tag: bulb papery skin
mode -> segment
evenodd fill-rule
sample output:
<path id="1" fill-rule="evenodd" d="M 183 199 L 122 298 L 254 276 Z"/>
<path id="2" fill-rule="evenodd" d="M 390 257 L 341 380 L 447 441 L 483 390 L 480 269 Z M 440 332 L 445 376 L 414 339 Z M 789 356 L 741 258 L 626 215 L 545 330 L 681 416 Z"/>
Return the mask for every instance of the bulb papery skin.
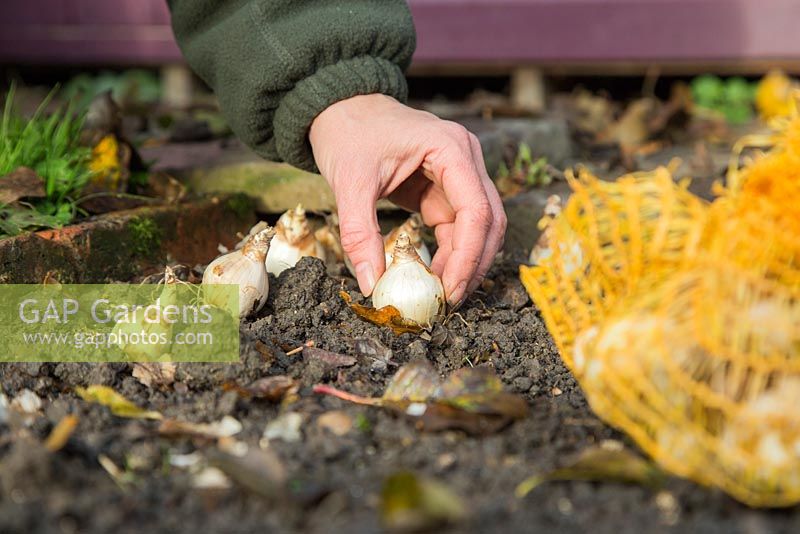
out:
<path id="1" fill-rule="evenodd" d="M 429 325 L 435 316 L 443 313 L 445 304 L 444 288 L 441 281 L 421 260 L 405 234 L 400 234 L 394 252 L 394 259 L 376 285 L 372 293 L 373 306 L 378 309 L 390 305 L 395 307 L 405 319 L 410 320 L 422 325 Z"/>
<path id="2" fill-rule="evenodd" d="M 269 252 L 266 258 L 266 268 L 268 272 L 276 276 L 285 270 L 294 266 L 303 256 L 310 256 L 325 260 L 325 250 L 312 231 L 302 206 L 298 205 L 295 209 L 286 211 L 280 218 L 275 228 L 276 234 L 271 244 Z"/>
<path id="3" fill-rule="evenodd" d="M 203 286 L 211 286 L 218 284 L 237 284 L 239 288 L 239 317 L 242 318 L 261 309 L 267 300 L 269 285 L 265 262 L 275 231 L 269 227 L 253 236 L 241 249 L 219 257 L 209 264 L 203 275 Z M 228 308 L 225 292 L 214 292 L 212 287 L 206 287 L 204 293 L 206 302 L 224 309 Z"/>
<path id="4" fill-rule="evenodd" d="M 284 270 L 295 266 L 302 257 L 309 256 L 325 260 L 325 251 L 323 245 L 316 240 L 315 235 L 308 235 L 304 242 L 297 244 L 291 244 L 278 233 L 270 245 L 270 249 L 265 262 L 266 270 L 270 273 L 276 276 L 280 275 Z"/>
<path id="5" fill-rule="evenodd" d="M 419 248 L 415 247 L 417 253 L 420 259 L 426 266 L 430 266 L 432 259 L 430 252 L 425 243 L 421 243 Z M 390 265 L 393 261 L 393 254 L 390 252 L 385 252 L 385 256 L 386 266 Z"/>
<path id="6" fill-rule="evenodd" d="M 430 252 L 421 237 L 421 229 L 423 225 L 421 218 L 418 214 L 414 214 L 402 224 L 394 229 L 384 237 L 384 243 L 386 266 L 390 265 L 393 259 L 393 252 L 397 243 L 398 237 L 402 234 L 406 234 L 410 240 L 421 260 L 429 267 L 432 260 Z"/>

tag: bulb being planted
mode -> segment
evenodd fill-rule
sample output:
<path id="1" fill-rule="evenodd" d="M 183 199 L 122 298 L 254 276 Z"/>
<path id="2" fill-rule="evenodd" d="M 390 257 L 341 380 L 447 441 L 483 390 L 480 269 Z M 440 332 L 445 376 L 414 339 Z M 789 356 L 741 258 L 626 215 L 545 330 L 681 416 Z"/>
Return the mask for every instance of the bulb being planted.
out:
<path id="1" fill-rule="evenodd" d="M 227 309 L 224 292 L 215 292 L 211 286 L 218 284 L 237 284 L 239 288 L 239 317 L 244 317 L 261 309 L 267 300 L 269 285 L 265 262 L 276 230 L 268 226 L 248 239 L 242 248 L 221 256 L 214 260 L 206 269 L 203 276 L 204 294 L 207 303 Z"/>
<path id="2" fill-rule="evenodd" d="M 268 272 L 276 276 L 285 270 L 294 266 L 303 256 L 310 256 L 325 260 L 325 250 L 312 231 L 304 209 L 299 204 L 294 210 L 290 209 L 281 216 L 275 227 L 275 237 L 270 246 L 266 261 L 266 268 Z"/>
<path id="3" fill-rule="evenodd" d="M 413 214 L 402 224 L 394 229 L 388 234 L 384 238 L 385 257 L 387 266 L 391 264 L 394 250 L 398 237 L 402 234 L 406 234 L 417 253 L 426 266 L 430 266 L 431 262 L 431 255 L 421 236 L 421 230 L 423 226 L 420 214 Z"/>
<path id="4" fill-rule="evenodd" d="M 127 356 L 134 360 L 154 361 L 168 354 L 171 346 L 172 323 L 161 318 L 155 321 L 147 319 L 147 307 L 130 310 L 124 317 L 118 319 L 113 331 L 116 336 L 117 344 Z M 166 265 L 163 282 L 164 286 L 157 301 L 159 307 L 164 308 L 177 303 L 176 299 L 177 295 L 175 289 L 179 281 L 172 268 Z M 144 333 L 145 339 L 156 338 L 163 342 L 154 343 L 150 342 L 130 341 L 141 337 Z"/>
<path id="5" fill-rule="evenodd" d="M 403 318 L 424 325 L 429 325 L 434 317 L 443 313 L 445 308 L 445 297 L 442 282 L 421 259 L 407 234 L 402 233 L 397 237 L 393 252 L 393 258 L 382 277 L 378 281 L 374 289 L 372 297 L 374 307 L 378 309 L 391 305 L 399 311 Z"/>

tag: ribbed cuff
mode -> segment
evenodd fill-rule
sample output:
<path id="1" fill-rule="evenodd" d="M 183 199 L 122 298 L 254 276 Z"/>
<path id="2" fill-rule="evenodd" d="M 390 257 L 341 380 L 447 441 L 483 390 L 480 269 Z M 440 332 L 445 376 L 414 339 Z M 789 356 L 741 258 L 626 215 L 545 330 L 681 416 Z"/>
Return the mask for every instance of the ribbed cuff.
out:
<path id="1" fill-rule="evenodd" d="M 388 95 L 404 102 L 407 98 L 407 84 L 401 68 L 389 60 L 368 56 L 363 56 L 346 60 L 321 68 L 312 75 L 298 82 L 292 90 L 284 96 L 275 114 L 273 124 L 277 152 L 280 159 L 301 169 L 317 172 L 308 136 L 310 125 L 317 115 L 333 103 L 355 96 L 378 93 Z"/>

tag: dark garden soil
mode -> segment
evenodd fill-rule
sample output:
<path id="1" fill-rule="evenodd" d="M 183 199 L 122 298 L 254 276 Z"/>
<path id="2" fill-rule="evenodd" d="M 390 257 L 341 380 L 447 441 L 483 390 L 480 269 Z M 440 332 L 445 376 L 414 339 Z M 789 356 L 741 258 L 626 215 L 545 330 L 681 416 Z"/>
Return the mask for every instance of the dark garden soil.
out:
<path id="1" fill-rule="evenodd" d="M 709 532 L 730 533 L 800 532 L 800 510 L 756 511 L 739 504 L 718 491 L 669 478 L 660 489 L 612 482 L 552 482 L 541 485 L 521 500 L 514 496 L 514 487 L 529 475 L 558 467 L 577 452 L 606 439 L 627 440 L 593 415 L 578 385 L 564 367 L 540 317 L 518 281 L 516 268 L 521 258 L 507 258 L 492 271 L 488 282 L 454 315 L 423 338 L 413 334 L 393 335 L 390 331 L 358 320 L 337 294 L 343 286 L 355 296 L 353 280 L 330 277 L 320 261 L 307 258 L 272 282 L 269 301 L 255 320 L 243 326 L 240 364 L 178 364 L 174 383 L 165 387 L 147 387 L 134 378 L 129 364 L 6 364 L 0 371 L 0 383 L 9 400 L 26 387 L 43 399 L 41 414 L 26 418 L 8 411 L 7 423 L 0 425 L 0 532 L 261 532 L 381 532 L 381 487 L 388 476 L 405 469 L 444 483 L 463 500 L 468 517 L 437 532 Z M 360 395 L 379 396 L 399 364 L 427 358 L 442 375 L 471 364 L 493 367 L 509 391 L 521 394 L 530 404 L 530 415 L 489 436 L 470 436 L 461 431 L 422 432 L 411 421 L 375 407 L 360 406 L 312 393 L 312 385 L 323 382 Z M 233 483 L 228 489 L 198 489 L 195 469 L 177 466 L 171 458 L 199 451 L 202 458 L 213 458 L 215 446 L 198 439 L 159 437 L 159 422 L 119 418 L 100 405 L 87 403 L 76 396 L 74 386 L 107 384 L 139 405 L 185 421 L 212 422 L 230 415 L 244 425 L 236 439 L 258 452 L 260 442 L 267 447 L 271 469 L 287 473 L 286 487 L 275 488 L 256 466 L 239 475 L 252 484 Z M 244 384 L 269 375 L 286 375 L 299 381 L 297 400 L 282 405 L 244 397 L 224 386 L 231 383 Z M 299 440 L 262 439 L 266 425 L 288 411 L 301 415 Z M 63 449 L 51 454 L 41 445 L 54 426 L 69 412 L 80 417 L 77 428 Z M 319 348 L 356 357 L 355 366 L 338 367 L 301 353 L 285 354 L 311 340 Z M 388 364 L 356 349 L 357 340 L 377 340 L 393 353 Z M 97 460 L 102 456 L 125 472 L 115 481 Z M 337 425 L 320 424 L 320 417 L 331 411 L 341 411 Z"/>

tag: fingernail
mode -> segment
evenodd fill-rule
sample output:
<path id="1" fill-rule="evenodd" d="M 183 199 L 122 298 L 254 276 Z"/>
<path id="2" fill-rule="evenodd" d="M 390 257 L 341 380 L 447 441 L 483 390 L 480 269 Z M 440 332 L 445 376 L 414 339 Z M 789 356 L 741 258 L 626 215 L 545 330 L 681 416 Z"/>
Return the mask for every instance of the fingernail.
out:
<path id="1" fill-rule="evenodd" d="M 356 277 L 362 293 L 366 296 L 370 295 L 376 282 L 373 268 L 370 262 L 361 262 L 356 267 Z"/>
<path id="2" fill-rule="evenodd" d="M 467 284 L 466 281 L 461 281 L 453 290 L 449 292 L 448 303 L 453 307 L 454 307 L 460 304 L 464 296 Z"/>

